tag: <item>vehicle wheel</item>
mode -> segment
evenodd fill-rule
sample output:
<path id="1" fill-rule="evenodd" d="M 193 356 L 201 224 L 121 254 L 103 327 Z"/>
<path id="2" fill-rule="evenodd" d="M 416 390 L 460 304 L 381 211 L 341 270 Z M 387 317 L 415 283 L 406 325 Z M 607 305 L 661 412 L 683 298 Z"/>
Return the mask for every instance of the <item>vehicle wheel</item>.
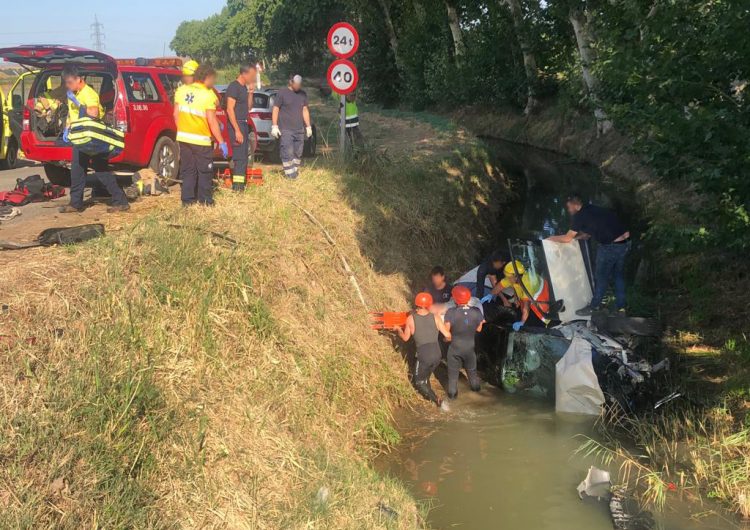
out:
<path id="1" fill-rule="evenodd" d="M 313 133 L 311 137 L 305 141 L 303 153 L 303 157 L 313 157 L 316 155 L 317 145 L 317 129 L 315 125 L 312 125 Z"/>
<path id="2" fill-rule="evenodd" d="M 149 166 L 159 177 L 164 185 L 173 185 L 178 177 L 179 167 L 179 147 L 176 141 L 167 136 L 162 136 L 157 141 L 155 145 Z"/>
<path id="3" fill-rule="evenodd" d="M 15 138 L 10 138 L 6 158 L 0 161 L 0 169 L 14 169 L 16 166 L 18 158 L 18 146 Z"/>
<path id="4" fill-rule="evenodd" d="M 44 164 L 44 168 L 47 179 L 54 185 L 65 186 L 70 186 L 71 181 L 70 170 L 67 168 L 52 164 Z"/>

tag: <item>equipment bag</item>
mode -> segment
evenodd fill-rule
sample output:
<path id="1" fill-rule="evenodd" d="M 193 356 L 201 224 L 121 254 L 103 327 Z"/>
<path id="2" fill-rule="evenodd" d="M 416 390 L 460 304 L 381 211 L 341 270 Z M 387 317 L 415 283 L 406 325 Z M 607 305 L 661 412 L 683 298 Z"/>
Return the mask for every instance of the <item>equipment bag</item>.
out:
<path id="1" fill-rule="evenodd" d="M 10 191 L 0 192 L 0 201 L 3 205 L 12 206 L 23 206 L 31 202 L 27 193 L 19 191 L 14 190 Z"/>
<path id="2" fill-rule="evenodd" d="M 32 202 L 39 202 L 53 199 L 61 197 L 65 195 L 65 189 L 60 186 L 53 185 L 44 181 L 40 175 L 32 175 L 23 179 L 18 178 L 14 190 L 5 192 L 0 192 L 0 203 L 10 206 L 22 206 Z"/>
<path id="3" fill-rule="evenodd" d="M 88 116 L 85 107 L 81 105 L 72 93 L 68 93 L 68 98 L 74 105 L 79 107 L 79 117 L 71 123 L 68 139 L 73 146 L 78 148 L 84 153 L 90 156 L 104 156 L 112 158 L 120 154 L 124 148 L 124 132 L 109 126 L 102 121 Z"/>
<path id="4" fill-rule="evenodd" d="M 45 181 L 40 175 L 34 174 L 22 179 L 17 179 L 14 191 L 21 192 L 27 195 L 30 201 L 42 200 L 45 186 Z"/>
<path id="5" fill-rule="evenodd" d="M 73 227 L 57 228 L 50 228 L 43 231 L 38 236 L 36 241 L 42 246 L 62 245 L 67 244 L 79 243 L 102 236 L 105 232 L 104 225 L 100 224 L 90 224 Z"/>

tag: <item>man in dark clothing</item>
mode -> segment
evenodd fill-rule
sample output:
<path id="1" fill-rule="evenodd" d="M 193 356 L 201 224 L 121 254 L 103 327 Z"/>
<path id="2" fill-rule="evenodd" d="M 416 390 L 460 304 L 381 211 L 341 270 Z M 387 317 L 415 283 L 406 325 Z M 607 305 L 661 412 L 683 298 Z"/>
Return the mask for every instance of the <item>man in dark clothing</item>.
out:
<path id="1" fill-rule="evenodd" d="M 593 238 L 598 244 L 596 255 L 594 294 L 590 304 L 575 313 L 580 316 L 587 316 L 599 309 L 610 282 L 614 279 L 616 305 L 618 312 L 625 314 L 626 300 L 624 270 L 625 259 L 630 249 L 630 233 L 615 213 L 611 210 L 591 204 L 585 204 L 579 195 L 571 195 L 566 202 L 566 207 L 572 219 L 570 229 L 566 234 L 553 236 L 547 239 L 559 243 L 569 243 L 580 238 Z"/>
<path id="2" fill-rule="evenodd" d="M 435 266 L 431 271 L 430 276 L 431 284 L 426 290 L 431 296 L 435 305 L 433 311 L 442 313 L 446 309 L 438 309 L 443 305 L 449 303 L 451 299 L 451 287 L 447 281 L 445 272 L 442 266 Z M 442 334 L 440 335 L 438 341 L 442 355 L 442 358 L 446 359 L 449 346 Z"/>
<path id="3" fill-rule="evenodd" d="M 227 116 L 230 125 L 229 129 L 230 139 L 232 143 L 232 160 L 233 164 L 232 179 L 232 189 L 236 191 L 244 191 L 245 187 L 249 152 L 251 130 L 248 124 L 248 116 L 253 93 L 252 84 L 256 76 L 255 66 L 251 64 L 246 64 L 240 67 L 240 72 L 236 80 L 232 81 L 227 88 L 226 92 L 227 110 Z"/>
<path id="4" fill-rule="evenodd" d="M 475 350 L 475 337 L 482 329 L 484 322 L 484 317 L 479 309 L 468 305 L 472 295 L 468 288 L 461 286 L 453 287 L 452 295 L 456 305 L 448 310 L 444 320 L 445 326 L 451 337 L 447 360 L 448 370 L 448 399 L 455 399 L 458 393 L 457 386 L 460 369 L 462 365 L 466 371 L 471 390 L 477 392 L 481 390 L 480 381 L 477 372 L 477 362 Z"/>
<path id="5" fill-rule="evenodd" d="M 415 300 L 416 310 L 409 316 L 403 329 L 397 326 L 396 331 L 405 343 L 413 336 L 417 349 L 417 356 L 414 377 L 414 386 L 422 396 L 440 406 L 442 402 L 435 393 L 430 384 L 430 377 L 440 363 L 442 357 L 438 341 L 438 336 L 443 336 L 449 340 L 451 336 L 440 317 L 430 312 L 433 301 L 428 292 L 418 293 Z"/>
<path id="6" fill-rule="evenodd" d="M 500 250 L 496 250 L 487 258 L 481 263 L 477 271 L 477 277 L 474 296 L 480 299 L 483 303 L 488 300 L 483 300 L 486 294 L 491 296 L 491 289 L 487 289 L 485 285 L 486 278 L 489 276 L 493 288 L 497 282 L 503 278 L 503 269 L 509 261 L 508 254 Z"/>
<path id="7" fill-rule="evenodd" d="M 129 207 L 126 195 L 117 182 L 115 175 L 109 171 L 109 161 L 106 155 L 91 156 L 81 151 L 80 147 L 74 146 L 72 150 L 71 165 L 71 176 L 70 203 L 59 208 L 60 213 L 77 213 L 83 211 L 84 207 L 83 197 L 86 184 L 86 174 L 89 167 L 93 168 L 95 177 L 105 186 L 112 198 L 112 205 L 107 209 L 109 213 L 127 211 Z M 61 72 L 64 85 L 67 89 L 68 120 L 63 133 L 63 141 L 67 143 L 71 126 L 80 119 L 86 116 L 97 119 L 103 119 L 105 114 L 99 95 L 92 87 L 87 84 L 82 74 L 75 65 L 66 65 Z"/>
<path id="8" fill-rule="evenodd" d="M 280 156 L 285 176 L 290 179 L 296 179 L 299 174 L 305 139 L 311 137 L 313 133 L 310 117 L 307 95 L 302 89 L 302 78 L 298 74 L 290 79 L 288 87 L 279 91 L 275 97 L 272 115 L 272 136 L 280 140 Z"/>
<path id="9" fill-rule="evenodd" d="M 426 290 L 432 297 L 434 304 L 445 304 L 449 302 L 451 298 L 451 288 L 447 283 L 445 271 L 442 266 L 435 266 L 430 272 L 431 285 Z"/>

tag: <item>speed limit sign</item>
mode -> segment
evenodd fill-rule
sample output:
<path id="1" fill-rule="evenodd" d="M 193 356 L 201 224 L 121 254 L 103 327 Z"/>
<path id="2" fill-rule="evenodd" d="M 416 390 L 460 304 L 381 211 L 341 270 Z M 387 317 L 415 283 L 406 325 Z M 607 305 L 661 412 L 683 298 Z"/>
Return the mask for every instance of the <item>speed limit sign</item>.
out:
<path id="1" fill-rule="evenodd" d="M 334 56 L 345 60 L 355 54 L 359 46 L 359 36 L 357 31 L 351 24 L 344 22 L 339 22 L 331 27 L 329 31 L 327 40 L 329 49 Z"/>
<path id="2" fill-rule="evenodd" d="M 358 82 L 358 72 L 356 66 L 350 61 L 343 59 L 332 62 L 328 69 L 327 78 L 329 86 L 337 93 L 341 95 L 349 94 L 355 90 Z"/>

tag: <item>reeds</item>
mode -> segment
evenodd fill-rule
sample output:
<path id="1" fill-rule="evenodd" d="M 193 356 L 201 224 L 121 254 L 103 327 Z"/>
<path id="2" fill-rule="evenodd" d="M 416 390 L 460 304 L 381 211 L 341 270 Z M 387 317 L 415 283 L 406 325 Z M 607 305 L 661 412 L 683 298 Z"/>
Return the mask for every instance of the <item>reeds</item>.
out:
<path id="1" fill-rule="evenodd" d="M 579 449 L 579 453 L 597 457 L 607 464 L 619 464 L 619 481 L 638 492 L 646 503 L 660 509 L 668 502 L 670 494 L 680 494 L 695 498 L 703 497 L 718 500 L 744 519 L 750 518 L 750 428 L 737 421 L 730 408 L 723 406 L 707 408 L 687 405 L 663 414 L 653 414 L 642 417 L 613 416 L 601 423 L 601 440 L 586 439 Z"/>

